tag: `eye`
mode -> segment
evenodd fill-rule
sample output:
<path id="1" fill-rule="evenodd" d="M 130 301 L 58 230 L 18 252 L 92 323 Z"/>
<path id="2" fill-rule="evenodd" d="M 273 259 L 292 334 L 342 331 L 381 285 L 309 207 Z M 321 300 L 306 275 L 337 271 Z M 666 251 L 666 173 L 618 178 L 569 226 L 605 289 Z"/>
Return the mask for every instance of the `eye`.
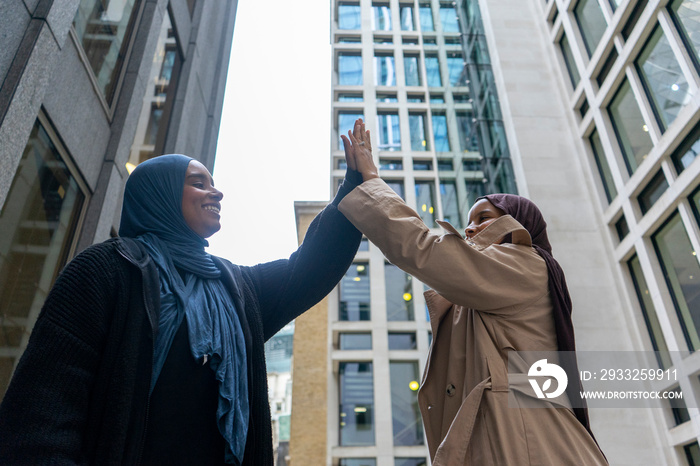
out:
<path id="1" fill-rule="evenodd" d="M 196 182 L 191 185 L 200 189 L 203 189 L 204 187 L 204 183 L 200 182 Z"/>

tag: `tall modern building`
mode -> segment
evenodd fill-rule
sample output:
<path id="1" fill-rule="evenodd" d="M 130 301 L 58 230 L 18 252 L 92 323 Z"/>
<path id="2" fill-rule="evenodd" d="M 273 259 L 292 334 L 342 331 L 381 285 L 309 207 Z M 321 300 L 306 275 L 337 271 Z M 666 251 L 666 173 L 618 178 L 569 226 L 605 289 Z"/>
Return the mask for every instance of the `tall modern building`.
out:
<path id="1" fill-rule="evenodd" d="M 84 0 L 67 2 L 37 1 L 4 1 L 0 6 L 0 267 L 0 397 L 5 389 L 47 294 L 61 268 L 80 250 L 117 232 L 124 182 L 135 165 L 157 154 L 178 152 L 193 156 L 213 168 L 237 0 Z"/>
<path id="2" fill-rule="evenodd" d="M 555 255 L 565 271 L 573 301 L 577 346 L 580 351 L 672 351 L 652 362 L 653 368 L 676 369 L 679 378 L 658 384 L 658 390 L 681 392 L 684 400 L 662 400 L 648 408 L 591 409 L 592 430 L 612 465 L 700 465 L 700 417 L 697 408 L 700 395 L 700 299 L 700 266 L 696 252 L 700 247 L 700 162 L 695 160 L 700 148 L 700 1 L 696 0 L 373 0 L 333 0 L 331 4 L 332 80 L 332 181 L 334 188 L 345 173 L 340 137 L 358 116 L 364 118 L 373 135 L 374 155 L 385 181 L 439 234 L 435 219 L 447 219 L 458 228 L 465 228 L 465 214 L 476 196 L 489 192 L 516 192 L 533 200 L 544 213 Z M 317 392 L 325 405 L 324 415 L 328 433 L 323 445 L 302 437 L 293 406 L 290 451 L 292 464 L 306 464 L 304 458 L 319 454 L 329 466 L 415 466 L 429 463 L 415 396 L 431 338 L 421 283 L 389 264 L 378 249 L 364 241 L 352 267 L 328 300 L 326 322 L 312 328 L 326 329 L 324 354 L 303 355 L 304 361 L 324 359 L 329 369 Z M 302 355 L 295 350 L 293 372 Z"/>

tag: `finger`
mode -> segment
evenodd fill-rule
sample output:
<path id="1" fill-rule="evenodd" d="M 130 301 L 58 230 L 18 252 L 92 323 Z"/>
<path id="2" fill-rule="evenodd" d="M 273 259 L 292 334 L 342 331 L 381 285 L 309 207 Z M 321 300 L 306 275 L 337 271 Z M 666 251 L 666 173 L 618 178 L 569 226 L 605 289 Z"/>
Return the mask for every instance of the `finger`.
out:
<path id="1" fill-rule="evenodd" d="M 362 133 L 361 129 L 362 125 L 363 124 L 362 119 L 357 119 L 354 126 L 353 131 L 354 129 L 354 135 L 357 140 L 360 141 L 362 140 Z"/>
<path id="2" fill-rule="evenodd" d="M 356 169 L 356 163 L 354 155 L 354 151 L 348 138 L 341 134 L 341 138 L 344 146 L 346 163 L 352 169 Z"/>
<path id="3" fill-rule="evenodd" d="M 372 148 L 371 143 L 370 131 L 366 129 L 365 134 L 365 140 L 369 150 L 371 151 Z"/>

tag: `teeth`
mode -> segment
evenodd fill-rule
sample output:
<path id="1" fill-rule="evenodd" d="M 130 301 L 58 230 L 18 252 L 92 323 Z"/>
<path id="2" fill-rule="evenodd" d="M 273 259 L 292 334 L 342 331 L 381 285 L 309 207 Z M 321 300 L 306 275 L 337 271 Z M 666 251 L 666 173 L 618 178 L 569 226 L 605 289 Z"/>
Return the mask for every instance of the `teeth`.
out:
<path id="1" fill-rule="evenodd" d="M 204 209 L 207 210 L 214 212 L 218 214 L 220 211 L 220 209 L 214 206 L 205 206 Z"/>

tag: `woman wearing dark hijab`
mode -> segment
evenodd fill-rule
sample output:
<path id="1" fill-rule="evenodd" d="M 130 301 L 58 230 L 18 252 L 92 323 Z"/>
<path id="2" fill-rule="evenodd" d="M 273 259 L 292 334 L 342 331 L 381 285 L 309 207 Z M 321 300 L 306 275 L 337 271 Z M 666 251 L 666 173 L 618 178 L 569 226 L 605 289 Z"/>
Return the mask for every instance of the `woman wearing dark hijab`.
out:
<path id="1" fill-rule="evenodd" d="M 0 464 L 200 464 L 273 465 L 271 427 L 263 343 L 290 321 L 319 301 L 335 286 L 352 261 L 362 236 L 337 209 L 337 204 L 356 185 L 360 175 L 350 170 L 333 201 L 312 221 L 302 245 L 289 258 L 251 267 L 238 266 L 205 252 L 206 238 L 218 231 L 222 193 L 215 188 L 211 175 L 201 163 L 182 155 L 166 155 L 141 163 L 129 177 L 125 189 L 119 237 L 88 248 L 66 266 L 48 297 L 0 408 Z"/>
<path id="2" fill-rule="evenodd" d="M 533 203 L 519 196 L 504 194 L 489 195 L 479 199 L 470 210 L 465 240 L 449 223 L 437 221 L 448 233 L 441 236 L 433 234 L 416 213 L 380 179 L 372 157 L 369 133 L 359 119 L 343 139 L 348 166 L 359 171 L 365 180 L 338 205 L 342 213 L 380 249 L 391 262 L 434 289 L 426 293 L 433 339 L 418 398 L 433 466 L 478 465 L 603 465 L 608 464 L 591 433 L 585 408 L 572 410 L 570 399 L 579 389 L 575 360 L 549 360 L 563 365 L 568 376 L 569 395 L 539 400 L 528 380 L 528 371 L 536 361 L 525 361 L 519 352 L 538 351 L 558 355 L 557 351 L 574 351 L 574 342 L 570 300 L 562 270 L 552 256 L 542 215 Z"/>

